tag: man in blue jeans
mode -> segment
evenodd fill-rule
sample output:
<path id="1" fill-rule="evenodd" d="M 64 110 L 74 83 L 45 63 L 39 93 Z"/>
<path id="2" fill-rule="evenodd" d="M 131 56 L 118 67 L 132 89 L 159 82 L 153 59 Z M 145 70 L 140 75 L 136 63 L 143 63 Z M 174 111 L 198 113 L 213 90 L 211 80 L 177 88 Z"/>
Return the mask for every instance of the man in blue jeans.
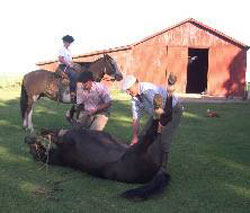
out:
<path id="1" fill-rule="evenodd" d="M 74 39 L 72 36 L 68 35 L 67 35 L 62 38 L 63 42 L 63 47 L 59 50 L 58 54 L 59 68 L 60 70 L 68 75 L 70 79 L 70 90 L 71 102 L 74 103 L 76 102 L 76 91 L 75 93 L 76 85 L 76 79 L 75 75 L 73 71 L 73 67 L 72 54 L 69 48 L 72 43 L 73 43 Z"/>

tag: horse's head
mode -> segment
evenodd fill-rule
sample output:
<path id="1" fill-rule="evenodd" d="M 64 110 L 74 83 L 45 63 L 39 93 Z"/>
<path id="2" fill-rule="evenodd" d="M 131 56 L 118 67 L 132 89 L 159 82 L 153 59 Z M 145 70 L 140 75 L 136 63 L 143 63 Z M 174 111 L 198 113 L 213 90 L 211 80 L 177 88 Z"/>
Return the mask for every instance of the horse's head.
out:
<path id="1" fill-rule="evenodd" d="M 104 54 L 103 59 L 105 63 L 105 67 L 104 74 L 108 75 L 109 77 L 110 75 L 110 78 L 106 77 L 106 78 L 104 77 L 105 80 L 109 80 L 114 81 L 114 80 L 119 81 L 123 79 L 123 76 L 121 72 L 120 72 L 116 62 L 115 61 L 112 57 L 107 54 Z"/>
<path id="2" fill-rule="evenodd" d="M 45 161 L 46 160 L 50 150 L 53 148 L 55 148 L 55 146 L 53 146 L 54 142 L 54 140 L 58 138 L 58 134 L 59 130 L 41 130 L 41 132 L 37 135 L 27 135 L 24 140 L 25 143 L 28 144 L 30 151 L 31 154 L 33 155 L 34 159 L 39 160 Z"/>
<path id="3" fill-rule="evenodd" d="M 24 140 L 24 142 L 28 144 L 30 151 L 30 152 L 34 158 L 35 159 L 39 161 L 40 160 L 41 160 L 45 159 L 46 149 L 44 145 L 39 141 L 38 137 L 34 136 L 26 136 Z"/>

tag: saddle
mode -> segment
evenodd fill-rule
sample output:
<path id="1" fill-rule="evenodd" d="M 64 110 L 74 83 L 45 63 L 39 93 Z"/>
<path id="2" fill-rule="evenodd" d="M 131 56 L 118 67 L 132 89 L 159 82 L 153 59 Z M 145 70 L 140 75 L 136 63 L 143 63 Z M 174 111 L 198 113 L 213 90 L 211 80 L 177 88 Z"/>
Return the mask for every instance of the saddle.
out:
<path id="1" fill-rule="evenodd" d="M 64 68 L 63 67 L 59 65 L 56 69 L 54 73 L 57 78 L 61 79 L 61 81 L 66 80 L 68 80 L 68 83 L 70 79 L 69 78 L 68 74 L 66 74 Z"/>
<path id="2" fill-rule="evenodd" d="M 66 79 L 69 80 L 69 77 L 67 73 L 65 72 L 67 68 L 65 65 L 60 64 L 60 66 L 59 64 L 55 71 L 55 75 L 60 78 L 62 79 Z M 74 72 L 79 73 L 83 71 L 83 69 L 81 65 L 77 63 L 73 63 L 73 68 L 72 68 Z"/>
<path id="3" fill-rule="evenodd" d="M 60 98 L 58 99 L 62 99 L 61 94 L 68 88 L 70 84 L 70 80 L 69 76 L 66 72 L 67 67 L 64 65 L 60 64 L 57 68 L 55 72 L 55 76 L 59 79 L 58 88 L 59 86 L 59 94 Z M 82 71 L 82 68 L 80 64 L 74 63 L 72 68 L 74 72 L 78 73 Z M 76 101 L 75 92 L 70 92 L 71 100 L 72 103 L 75 103 Z"/>

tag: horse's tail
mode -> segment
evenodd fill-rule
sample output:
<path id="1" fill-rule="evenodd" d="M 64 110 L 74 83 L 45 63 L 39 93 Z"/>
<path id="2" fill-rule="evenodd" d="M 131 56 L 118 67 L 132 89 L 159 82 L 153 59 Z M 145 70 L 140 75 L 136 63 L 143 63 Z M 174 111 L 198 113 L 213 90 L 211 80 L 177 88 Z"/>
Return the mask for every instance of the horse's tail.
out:
<path id="1" fill-rule="evenodd" d="M 121 194 L 121 196 L 127 199 L 134 200 L 145 200 L 149 198 L 151 196 L 159 194 L 163 192 L 165 188 L 168 184 L 170 179 L 170 176 L 160 171 L 149 183 L 141 187 L 135 189 L 129 190 Z"/>
<path id="2" fill-rule="evenodd" d="M 28 105 L 28 97 L 24 84 L 24 80 L 22 81 L 21 90 L 20 104 L 22 119 L 24 119 L 25 113 L 27 109 Z"/>

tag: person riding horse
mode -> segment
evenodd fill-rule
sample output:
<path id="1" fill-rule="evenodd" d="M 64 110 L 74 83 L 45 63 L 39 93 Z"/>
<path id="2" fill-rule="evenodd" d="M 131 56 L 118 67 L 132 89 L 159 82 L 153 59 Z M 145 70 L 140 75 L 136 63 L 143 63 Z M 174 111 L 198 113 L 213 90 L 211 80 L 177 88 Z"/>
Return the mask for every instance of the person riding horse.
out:
<path id="1" fill-rule="evenodd" d="M 58 68 L 62 74 L 65 73 L 67 74 L 70 80 L 70 90 L 71 102 L 74 103 L 76 102 L 76 77 L 73 71 L 74 67 L 74 65 L 72 59 L 72 54 L 69 48 L 72 43 L 74 42 L 74 38 L 72 36 L 68 35 L 67 35 L 62 38 L 63 42 L 63 47 L 59 50 L 58 55 L 58 60 L 59 64 Z"/>
<path id="2" fill-rule="evenodd" d="M 162 130 L 161 137 L 160 139 L 163 145 L 162 147 L 163 159 L 162 170 L 167 173 L 168 155 L 170 148 L 170 144 L 172 143 L 175 132 L 179 124 L 182 113 L 182 108 L 180 104 L 176 95 L 173 95 L 175 88 L 175 83 L 177 79 L 175 75 L 171 73 L 168 79 L 168 84 L 167 91 L 163 88 L 147 82 L 139 82 L 133 75 L 129 75 L 125 78 L 123 82 L 122 89 L 127 92 L 128 95 L 132 96 L 132 103 L 131 101 L 133 119 L 132 126 L 132 140 L 131 145 L 137 144 L 139 138 L 140 120 L 142 116 L 142 109 L 151 117 L 142 132 L 146 130 L 152 121 L 153 109 L 155 108 L 153 100 L 156 94 L 158 94 L 162 97 L 163 101 L 160 107 L 164 106 L 168 97 L 171 96 L 171 100 L 173 109 L 173 118 Z"/>
<path id="3" fill-rule="evenodd" d="M 59 72 L 59 78 L 56 71 L 55 75 L 55 73 L 44 69 L 40 69 L 28 73 L 24 75 L 21 86 L 21 93 L 20 102 L 21 114 L 23 123 L 23 127 L 25 130 L 34 131 L 32 120 L 32 114 L 34 110 L 36 102 L 42 97 L 46 97 L 54 101 L 67 104 L 72 104 L 71 100 L 70 91 L 67 81 L 63 81 Z M 115 60 L 108 54 L 105 54 L 94 61 L 88 62 L 88 67 L 86 71 L 85 62 L 74 63 L 74 68 L 76 79 L 77 79 L 81 72 L 86 72 L 87 70 L 93 73 L 93 78 L 95 82 L 99 82 L 105 78 L 105 76 L 109 78 L 112 82 L 113 80 L 120 81 L 123 79 L 123 75 L 120 71 L 118 66 Z"/>

